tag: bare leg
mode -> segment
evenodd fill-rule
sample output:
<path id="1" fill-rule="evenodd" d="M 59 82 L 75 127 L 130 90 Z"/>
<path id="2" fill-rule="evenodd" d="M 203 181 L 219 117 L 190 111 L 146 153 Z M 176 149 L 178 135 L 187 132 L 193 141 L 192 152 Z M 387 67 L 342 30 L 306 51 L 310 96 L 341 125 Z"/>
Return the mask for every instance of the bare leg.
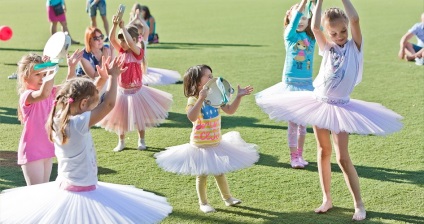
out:
<path id="1" fill-rule="evenodd" d="M 27 164 L 21 166 L 24 176 L 26 182 L 28 186 L 38 184 L 45 183 L 49 181 L 52 167 L 52 161 L 51 157 L 46 159 L 42 159 L 27 163 Z"/>
<path id="2" fill-rule="evenodd" d="M 91 26 L 93 27 L 97 27 L 96 16 L 92 17 L 91 18 Z"/>
<path id="3" fill-rule="evenodd" d="M 100 17 L 102 18 L 105 30 L 105 32 L 107 35 L 108 37 L 109 31 L 109 26 L 108 21 L 106 15 Z"/>
<path id="4" fill-rule="evenodd" d="M 50 29 L 51 35 L 52 35 L 57 32 L 57 22 L 51 22 Z"/>
<path id="5" fill-rule="evenodd" d="M 358 175 L 354 166 L 350 158 L 348 150 L 348 139 L 349 135 L 345 132 L 342 132 L 338 134 L 332 134 L 333 139 L 335 147 L 337 161 L 343 173 L 345 181 L 352 196 L 354 201 L 355 212 L 353 216 L 353 220 L 362 220 L 366 218 L 366 211 L 361 196 L 360 191 L 359 180 Z"/>
<path id="6" fill-rule="evenodd" d="M 414 54 L 416 53 L 414 49 L 412 44 L 409 42 L 408 41 L 405 45 L 405 50 L 404 48 L 405 54 L 405 60 L 410 61 L 414 61 L 415 59 L 415 58 Z"/>
<path id="7" fill-rule="evenodd" d="M 330 131 L 325 129 L 321 129 L 315 126 L 314 127 L 314 132 L 317 143 L 317 160 L 319 176 L 321 188 L 323 195 L 323 200 L 322 205 L 315 210 L 316 213 L 324 213 L 328 211 L 328 210 L 332 208 L 332 200 L 330 192 L 331 184 L 331 163 L 330 159 L 331 159 L 332 148 L 330 138 Z"/>

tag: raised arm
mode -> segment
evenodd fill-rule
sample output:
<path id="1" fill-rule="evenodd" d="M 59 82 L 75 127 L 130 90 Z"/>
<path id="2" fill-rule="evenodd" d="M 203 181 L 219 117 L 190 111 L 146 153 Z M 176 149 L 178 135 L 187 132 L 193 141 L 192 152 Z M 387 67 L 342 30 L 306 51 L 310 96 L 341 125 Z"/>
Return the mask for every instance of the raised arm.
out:
<path id="1" fill-rule="evenodd" d="M 323 51 L 327 42 L 325 35 L 321 29 L 321 22 L 322 6 L 323 0 L 318 0 L 315 6 L 311 22 L 311 26 L 313 34 L 314 34 L 315 38 L 320 50 Z"/>
<path id="2" fill-rule="evenodd" d="M 124 21 L 122 19 L 119 24 L 120 28 L 122 29 L 122 33 L 126 42 L 131 50 L 133 52 L 137 55 L 141 54 L 140 53 L 140 49 L 134 41 L 130 34 L 128 32 L 124 25 Z"/>
<path id="3" fill-rule="evenodd" d="M 351 32 L 352 38 L 354 41 L 358 49 L 361 49 L 362 41 L 362 36 L 359 21 L 359 17 L 356 10 L 355 9 L 350 0 L 342 0 L 346 13 L 348 17 L 351 28 Z"/>
<path id="4" fill-rule="evenodd" d="M 68 71 L 67 75 L 66 80 L 68 80 L 75 77 L 76 66 L 81 60 L 83 55 L 83 51 L 81 51 L 78 49 L 74 51 L 74 53 L 70 56 L 68 55 L 67 59 Z"/>
<path id="5" fill-rule="evenodd" d="M 111 44 L 113 48 L 119 51 L 120 51 L 121 48 L 119 43 L 116 38 L 116 30 L 120 22 L 120 18 L 118 16 L 114 15 L 113 18 L 113 22 L 112 27 L 109 33 L 109 39 Z"/>

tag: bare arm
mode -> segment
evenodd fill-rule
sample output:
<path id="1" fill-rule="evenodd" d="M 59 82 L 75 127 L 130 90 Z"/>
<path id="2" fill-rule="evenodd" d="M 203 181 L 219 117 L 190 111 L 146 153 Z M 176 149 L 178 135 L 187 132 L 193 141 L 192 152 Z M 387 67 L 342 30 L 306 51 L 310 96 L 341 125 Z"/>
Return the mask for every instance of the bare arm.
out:
<path id="1" fill-rule="evenodd" d="M 106 92 L 105 93 L 104 101 L 92 110 L 89 123 L 89 127 L 93 126 L 104 118 L 113 108 L 115 104 L 116 99 L 117 87 L 117 77 L 128 68 L 123 68 L 124 61 L 122 57 L 116 57 L 112 62 L 110 66 L 105 62 L 109 62 L 110 59 L 104 60 L 102 63 L 102 67 L 97 66 L 98 71 L 107 69 L 107 72 L 110 76 L 110 81 Z"/>
<path id="2" fill-rule="evenodd" d="M 68 80 L 75 77 L 76 73 L 75 75 L 76 66 L 81 60 L 82 59 L 83 51 L 80 51 L 78 48 L 70 57 L 68 54 L 67 61 L 68 67 L 68 71 L 67 75 L 66 80 Z"/>
<path id="3" fill-rule="evenodd" d="M 125 30 L 124 22 L 121 20 L 119 24 L 119 25 L 123 32 L 122 33 L 126 42 L 131 50 L 133 52 L 137 55 L 140 55 L 140 49 L 134 41 L 133 39 L 126 29 Z"/>
<path id="4" fill-rule="evenodd" d="M 54 86 L 54 78 L 50 80 L 42 83 L 42 85 L 39 90 L 34 91 L 30 94 L 28 96 L 25 103 L 27 105 L 35 103 L 43 100 L 48 98 L 49 97 Z M 43 74 L 35 74 L 40 76 Z"/>
<path id="5" fill-rule="evenodd" d="M 232 104 L 227 104 L 221 107 L 221 108 L 225 113 L 230 114 L 230 115 L 235 113 L 239 106 L 242 98 L 243 96 L 250 95 L 253 91 L 253 87 L 251 86 L 250 85 L 243 88 L 240 88 L 240 85 L 238 85 L 238 91 L 237 95 L 235 99 Z"/>
<path id="6" fill-rule="evenodd" d="M 114 15 L 113 18 L 113 22 L 112 27 L 109 34 L 109 38 L 110 42 L 114 49 L 118 50 L 118 52 L 121 48 L 120 45 L 117 40 L 116 37 L 116 28 L 117 28 L 120 21 L 118 16 Z"/>
<path id="7" fill-rule="evenodd" d="M 317 43 L 321 51 L 324 50 L 325 46 L 327 43 L 327 41 L 324 34 L 321 29 L 321 20 L 322 8 L 322 4 L 323 0 L 318 0 L 318 1 L 314 9 L 313 16 L 312 15 L 311 25 L 312 31 L 315 37 Z"/>
<path id="8" fill-rule="evenodd" d="M 150 24 L 149 31 L 149 35 L 152 34 L 155 27 L 155 21 L 153 17 L 150 17 L 149 20 Z"/>
<path id="9" fill-rule="evenodd" d="M 362 44 L 362 36 L 359 21 L 359 17 L 356 10 L 355 9 L 350 0 L 342 0 L 347 15 L 349 19 L 349 21 L 351 28 L 351 32 L 352 38 L 354 41 L 358 49 L 360 49 Z"/>
<path id="10" fill-rule="evenodd" d="M 199 92 L 199 96 L 194 106 L 188 106 L 187 111 L 187 115 L 188 119 L 192 122 L 195 122 L 199 116 L 202 105 L 208 93 L 208 90 L 204 88 Z"/>

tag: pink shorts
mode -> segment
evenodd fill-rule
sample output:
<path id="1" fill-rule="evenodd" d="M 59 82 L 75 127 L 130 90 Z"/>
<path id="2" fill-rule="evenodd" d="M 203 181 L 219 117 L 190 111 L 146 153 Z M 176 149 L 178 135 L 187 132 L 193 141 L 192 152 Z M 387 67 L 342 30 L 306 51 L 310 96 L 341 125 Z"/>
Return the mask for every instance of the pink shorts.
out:
<path id="1" fill-rule="evenodd" d="M 66 18 L 65 13 L 62 14 L 58 16 L 55 15 L 54 10 L 52 6 L 48 6 L 47 8 L 48 18 L 49 22 L 62 22 L 66 21 Z"/>

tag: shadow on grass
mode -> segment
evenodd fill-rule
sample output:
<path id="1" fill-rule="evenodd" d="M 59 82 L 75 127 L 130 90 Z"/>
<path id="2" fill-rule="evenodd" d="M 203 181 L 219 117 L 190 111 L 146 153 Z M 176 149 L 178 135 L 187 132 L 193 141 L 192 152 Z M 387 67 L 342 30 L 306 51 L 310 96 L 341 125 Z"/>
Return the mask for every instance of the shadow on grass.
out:
<path id="1" fill-rule="evenodd" d="M 0 48 L 0 50 L 9 51 L 18 51 L 33 52 L 41 52 L 44 50 L 42 49 L 27 49 L 23 48 L 25 49 L 19 48 Z"/>
<path id="2" fill-rule="evenodd" d="M 11 124 L 20 124 L 19 120 L 17 118 L 17 110 L 16 108 L 0 107 L 0 123 Z"/>
<path id="3" fill-rule="evenodd" d="M 264 45 L 260 45 L 240 44 L 229 44 L 221 43 L 223 44 L 207 43 L 190 43 L 170 42 L 161 42 L 160 44 L 150 45 L 149 44 L 149 49 L 185 49 L 206 48 L 212 48 L 233 47 L 261 47 Z"/>
<path id="4" fill-rule="evenodd" d="M 184 220 L 191 223 L 230 223 L 234 224 L 251 223 L 264 223 L 268 224 L 281 223 L 355 223 L 352 221 L 353 209 L 335 207 L 326 213 L 324 214 L 317 214 L 312 211 L 300 212 L 285 212 L 275 211 L 241 205 L 239 206 L 223 209 L 216 209 L 217 213 L 204 214 L 199 211 L 199 213 L 191 213 L 175 211 L 169 216 L 176 218 L 180 221 Z M 424 221 L 424 217 L 399 214 L 378 212 L 372 211 L 367 211 L 367 219 L 359 223 L 386 223 L 389 221 L 393 221 L 411 223 L 421 223 Z M 237 218 L 231 219 L 220 218 L 219 213 L 225 213 L 229 214 L 233 217 L 240 216 L 247 217 L 254 220 L 250 221 L 238 221 Z M 281 208 L 276 208 L 279 209 L 284 210 L 284 204 L 282 204 Z M 380 219 L 378 220 L 369 220 L 371 219 Z"/>
<path id="5" fill-rule="evenodd" d="M 424 186 L 424 178 L 421 177 L 424 172 L 424 170 L 412 171 L 385 168 L 377 167 L 371 167 L 365 166 L 355 165 L 356 170 L 360 178 L 364 178 L 373 179 L 381 181 L 399 183 L 413 184 L 422 187 Z M 315 162 L 309 162 L 309 165 L 305 167 L 305 170 L 314 172 L 318 172 L 317 163 Z M 340 173 L 342 172 L 340 168 L 337 164 L 332 163 L 331 166 L 332 172 L 336 172 Z M 283 167 L 287 168 L 291 168 L 289 164 L 283 165 Z"/>

